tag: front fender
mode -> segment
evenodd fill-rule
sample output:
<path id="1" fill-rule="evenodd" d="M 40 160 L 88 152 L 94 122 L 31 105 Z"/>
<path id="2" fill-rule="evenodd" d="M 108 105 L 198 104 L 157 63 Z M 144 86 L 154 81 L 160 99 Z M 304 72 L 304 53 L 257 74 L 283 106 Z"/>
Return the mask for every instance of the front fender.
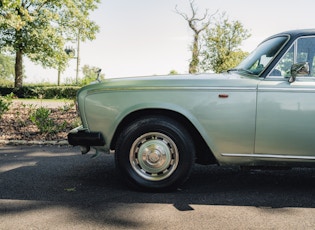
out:
<path id="1" fill-rule="evenodd" d="M 115 142 L 117 136 L 122 128 L 128 123 L 132 122 L 136 118 L 140 116 L 154 114 L 158 113 L 166 115 L 170 114 L 170 113 L 179 115 L 183 117 L 193 125 L 211 149 L 214 148 L 215 150 L 215 146 L 211 139 L 202 125 L 192 112 L 176 104 L 168 103 L 141 103 L 143 104 L 138 104 L 131 107 L 122 112 L 111 126 L 111 130 L 116 130 L 113 138 L 111 139 Z M 113 142 L 110 146 L 114 146 Z"/>

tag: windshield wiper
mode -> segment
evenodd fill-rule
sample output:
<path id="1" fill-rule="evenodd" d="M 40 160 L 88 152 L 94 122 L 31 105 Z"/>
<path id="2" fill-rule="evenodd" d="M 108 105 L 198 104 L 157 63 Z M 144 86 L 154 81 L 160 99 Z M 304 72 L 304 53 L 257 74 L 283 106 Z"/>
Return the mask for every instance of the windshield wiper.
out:
<path id="1" fill-rule="evenodd" d="M 228 73 L 232 71 L 243 72 L 247 73 L 248 74 L 252 75 L 255 73 L 247 69 L 239 68 L 233 68 L 226 71 L 228 72 Z"/>

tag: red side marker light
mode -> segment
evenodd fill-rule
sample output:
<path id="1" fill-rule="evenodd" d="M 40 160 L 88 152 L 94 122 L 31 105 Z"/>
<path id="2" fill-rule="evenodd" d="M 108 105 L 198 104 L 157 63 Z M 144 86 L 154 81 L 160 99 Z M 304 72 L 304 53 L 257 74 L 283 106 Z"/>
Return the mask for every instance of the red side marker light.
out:
<path id="1" fill-rule="evenodd" d="M 230 96 L 227 94 L 219 94 L 219 98 L 228 98 Z"/>

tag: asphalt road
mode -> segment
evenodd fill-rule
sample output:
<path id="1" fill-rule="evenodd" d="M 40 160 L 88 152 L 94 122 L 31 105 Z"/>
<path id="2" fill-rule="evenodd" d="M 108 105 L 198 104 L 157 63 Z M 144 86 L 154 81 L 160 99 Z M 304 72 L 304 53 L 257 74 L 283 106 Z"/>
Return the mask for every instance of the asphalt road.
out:
<path id="1" fill-rule="evenodd" d="M 315 169 L 299 169 L 276 171 L 242 171 L 236 168 L 211 166 L 196 166 L 190 178 L 178 191 L 171 193 L 146 193 L 134 191 L 125 187 L 115 172 L 113 156 L 107 156 L 103 155 L 95 159 L 91 159 L 91 154 L 82 156 L 77 148 L 50 146 L 7 146 L 0 148 L 0 229 L 176 229 L 315 229 Z"/>

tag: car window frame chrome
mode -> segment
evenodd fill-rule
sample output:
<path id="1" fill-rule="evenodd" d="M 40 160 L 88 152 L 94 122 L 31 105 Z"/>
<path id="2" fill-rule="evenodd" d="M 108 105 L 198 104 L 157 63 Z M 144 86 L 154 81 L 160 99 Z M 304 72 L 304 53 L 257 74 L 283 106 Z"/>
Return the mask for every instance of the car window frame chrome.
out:
<path id="1" fill-rule="evenodd" d="M 315 38 L 315 35 L 307 35 L 305 36 L 297 37 L 287 49 L 286 52 L 281 55 L 281 56 L 274 65 L 273 67 L 266 76 L 265 79 L 268 80 L 279 80 L 284 79 L 282 80 L 286 81 L 291 77 L 277 76 L 270 76 L 270 74 L 274 71 L 276 67 L 285 55 L 289 52 L 293 45 L 294 47 L 293 62 L 294 64 L 297 63 L 297 58 L 298 44 L 298 40 L 307 38 L 311 38 L 311 37 Z M 302 76 L 298 76 L 297 79 L 302 80 L 306 80 L 310 79 L 315 80 L 315 76 L 307 76 L 309 77 Z M 281 50 L 283 48 L 282 46 Z"/>
<path id="2" fill-rule="evenodd" d="M 282 35 L 272 36 L 264 40 L 253 50 L 251 52 L 248 56 L 250 55 L 257 50 L 257 48 L 263 44 L 264 43 L 272 39 L 278 38 L 281 37 L 285 37 L 287 38 L 282 45 L 275 54 L 272 58 L 267 64 L 262 71 L 258 74 L 248 74 L 244 72 L 244 73 L 241 74 L 239 71 L 238 73 L 244 76 L 250 76 L 254 77 L 258 79 L 262 77 L 265 78 L 265 76 L 264 76 L 266 72 L 270 66 L 278 56 L 279 54 L 287 44 L 290 41 L 291 37 L 289 34 L 280 34 Z M 246 57 L 239 65 L 234 68 L 235 70 L 239 69 L 243 69 L 245 68 L 240 66 L 240 65 L 243 61 L 247 59 Z"/>

